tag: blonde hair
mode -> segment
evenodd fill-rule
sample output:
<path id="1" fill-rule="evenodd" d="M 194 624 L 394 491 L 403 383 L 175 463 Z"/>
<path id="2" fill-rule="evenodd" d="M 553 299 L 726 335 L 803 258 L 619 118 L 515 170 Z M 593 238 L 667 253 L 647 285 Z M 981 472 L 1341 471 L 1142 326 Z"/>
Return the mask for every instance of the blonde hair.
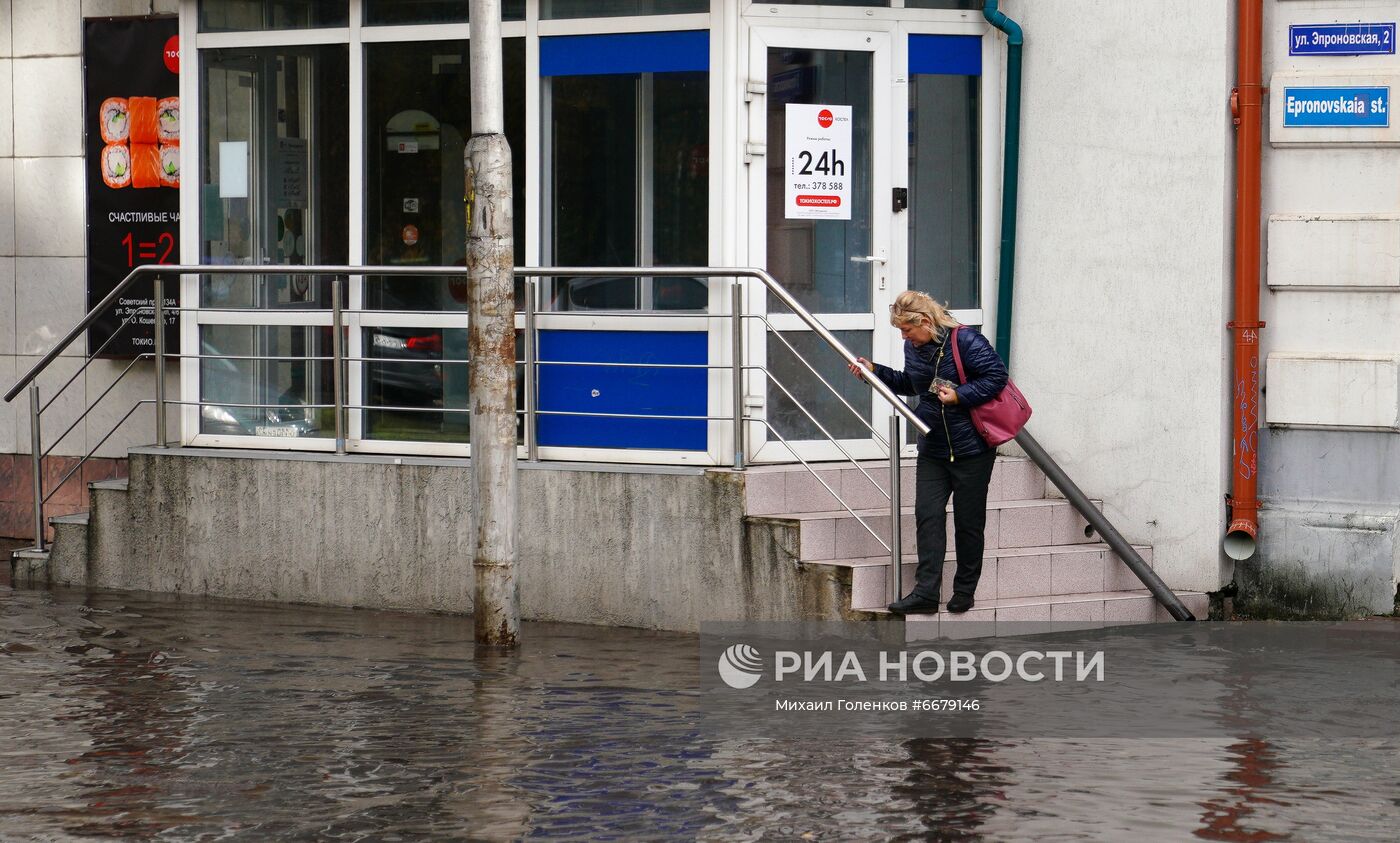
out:
<path id="1" fill-rule="evenodd" d="M 920 325 L 926 319 L 929 323 L 937 340 L 941 340 L 944 331 L 958 326 L 958 321 L 954 319 L 945 307 L 923 292 L 910 290 L 902 292 L 898 295 L 890 309 L 890 325 L 897 327 Z"/>

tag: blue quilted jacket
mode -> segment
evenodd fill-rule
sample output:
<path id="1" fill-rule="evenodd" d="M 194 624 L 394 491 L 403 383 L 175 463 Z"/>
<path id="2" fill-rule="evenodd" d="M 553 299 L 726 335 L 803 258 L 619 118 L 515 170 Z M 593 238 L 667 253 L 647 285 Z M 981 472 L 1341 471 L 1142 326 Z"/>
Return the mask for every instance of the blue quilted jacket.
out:
<path id="1" fill-rule="evenodd" d="M 1006 367 L 986 338 L 975 328 L 964 326 L 958 331 L 958 346 L 967 381 L 956 387 L 960 403 L 950 406 L 942 405 L 930 390 L 937 366 L 937 375 L 956 384 L 960 383 L 950 341 L 952 330 L 946 330 L 941 339 L 918 346 L 905 341 L 905 364 L 902 372 L 876 363 L 875 374 L 897 395 L 917 395 L 921 398 L 915 412 L 930 428 L 930 433 L 919 437 L 920 454 L 945 459 L 976 456 L 990 449 L 973 426 L 968 409 L 996 397 L 1006 385 L 1008 378 Z"/>

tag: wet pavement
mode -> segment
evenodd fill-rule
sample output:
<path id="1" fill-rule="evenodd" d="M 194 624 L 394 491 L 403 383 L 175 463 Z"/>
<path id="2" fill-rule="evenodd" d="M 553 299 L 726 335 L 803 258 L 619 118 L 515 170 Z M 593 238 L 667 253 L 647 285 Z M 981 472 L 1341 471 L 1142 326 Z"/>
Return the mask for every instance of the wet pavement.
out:
<path id="1" fill-rule="evenodd" d="M 474 654 L 470 618 L 243 603 L 119 592 L 14 590 L 0 587 L 0 835 L 7 839 L 346 840 L 571 838 L 575 839 L 832 840 L 900 839 L 1211 840 L 1393 840 L 1400 825 L 1400 740 L 1390 733 L 1371 740 L 900 740 L 869 742 L 728 739 L 702 730 L 699 713 L 697 640 L 694 636 L 556 624 L 525 624 L 519 654 Z"/>

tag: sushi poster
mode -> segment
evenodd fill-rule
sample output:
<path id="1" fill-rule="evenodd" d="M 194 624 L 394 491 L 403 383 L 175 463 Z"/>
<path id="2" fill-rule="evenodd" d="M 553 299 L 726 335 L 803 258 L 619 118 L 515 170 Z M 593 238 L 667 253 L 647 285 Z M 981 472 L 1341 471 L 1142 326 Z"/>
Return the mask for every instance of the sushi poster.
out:
<path id="1" fill-rule="evenodd" d="M 88 308 L 97 305 L 135 266 L 179 262 L 180 111 L 178 23 L 174 16 L 93 19 L 84 20 L 84 62 L 87 208 Z M 153 350 L 152 288 L 149 281 L 136 284 L 90 327 L 88 337 L 90 354 L 106 344 L 101 356 L 127 357 Z M 167 349 L 178 348 L 177 313 L 166 315 Z M 166 305 L 178 307 L 178 278 L 166 278 Z M 129 316 L 132 324 L 120 328 Z"/>

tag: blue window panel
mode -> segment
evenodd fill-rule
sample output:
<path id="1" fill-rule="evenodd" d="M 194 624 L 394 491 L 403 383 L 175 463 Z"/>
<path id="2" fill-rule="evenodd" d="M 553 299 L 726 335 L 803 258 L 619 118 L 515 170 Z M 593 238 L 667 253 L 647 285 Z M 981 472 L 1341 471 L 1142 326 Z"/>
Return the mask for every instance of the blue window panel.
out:
<path id="1" fill-rule="evenodd" d="M 909 74 L 922 74 L 980 76 L 982 72 L 982 49 L 981 36 L 929 35 L 909 35 Z"/>
<path id="2" fill-rule="evenodd" d="M 538 381 L 540 411 L 683 416 L 696 416 L 694 420 L 542 415 L 538 417 L 538 442 L 545 446 L 564 446 L 705 451 L 707 444 L 707 370 L 574 365 L 554 366 L 541 362 Z M 599 363 L 702 364 L 708 363 L 708 335 L 702 332 L 560 331 L 540 331 L 539 360 Z"/>
<path id="3" fill-rule="evenodd" d="M 543 37 L 541 41 L 541 76 L 623 74 L 651 72 L 707 71 L 709 58 L 709 32 L 701 30 L 667 32 Z"/>

